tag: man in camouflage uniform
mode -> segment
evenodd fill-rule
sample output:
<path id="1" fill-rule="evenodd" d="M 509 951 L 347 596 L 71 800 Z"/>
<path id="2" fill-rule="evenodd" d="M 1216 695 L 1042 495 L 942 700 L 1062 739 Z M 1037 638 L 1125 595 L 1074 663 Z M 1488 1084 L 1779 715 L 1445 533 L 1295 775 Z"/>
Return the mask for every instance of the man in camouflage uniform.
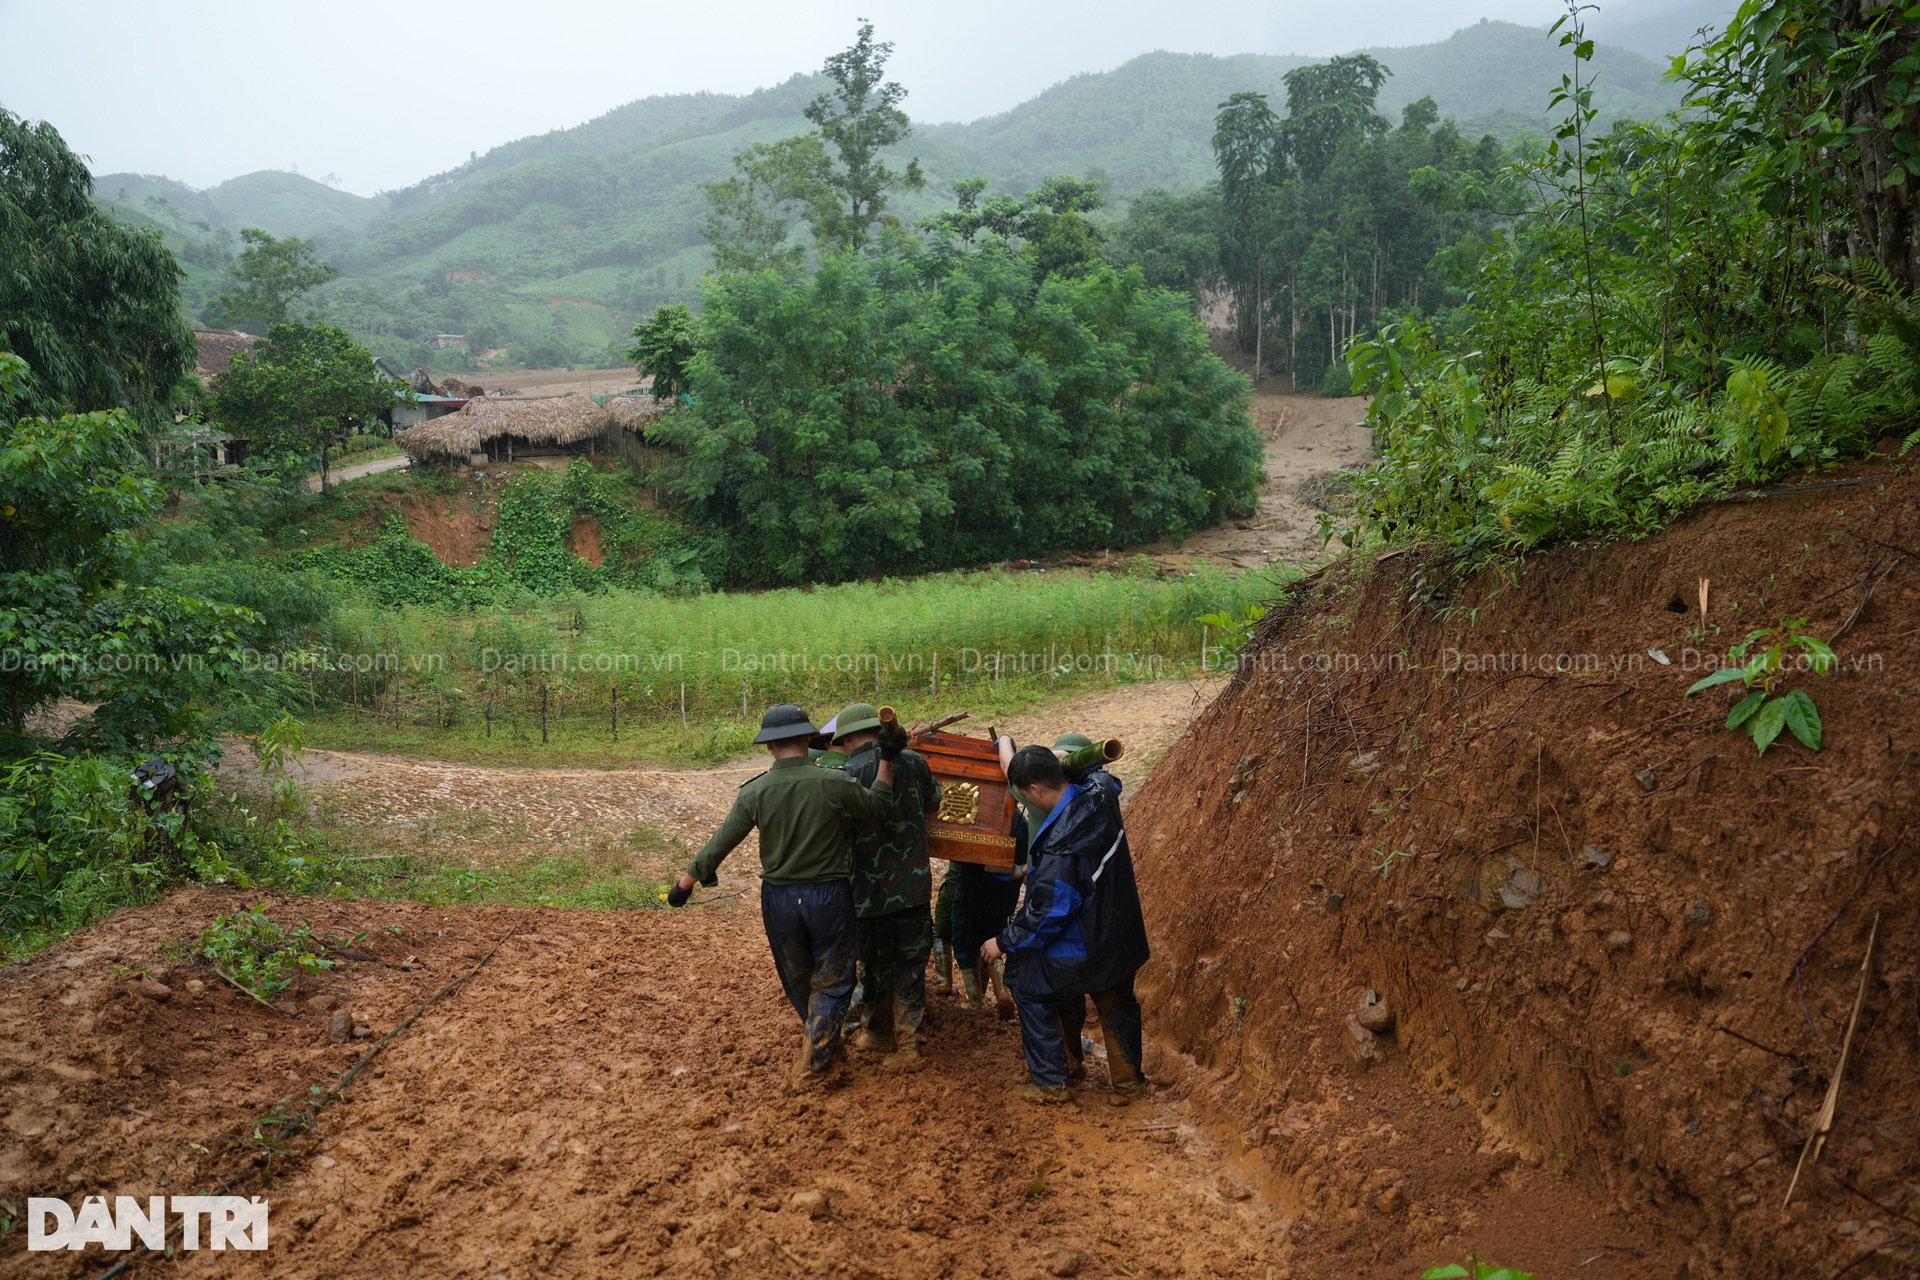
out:
<path id="1" fill-rule="evenodd" d="M 893 805 L 878 822 L 852 818 L 849 825 L 861 982 L 868 1009 L 867 1026 L 851 1038 L 853 1048 L 898 1053 L 904 1065 L 916 1065 L 924 1042 L 925 980 L 932 939 L 930 905 L 932 882 L 926 835 L 926 815 L 937 810 L 940 791 L 924 758 L 912 750 L 901 750 L 893 766 Z M 864 787 L 875 779 L 881 759 L 880 718 L 871 704 L 854 703 L 837 715 L 834 747 L 847 753 L 845 773 Z"/>
<path id="2" fill-rule="evenodd" d="M 705 844 L 668 894 L 669 906 L 681 907 L 698 884 L 717 885 L 719 864 L 755 829 L 760 833 L 762 919 L 779 981 L 803 1025 L 803 1039 L 790 1081 L 795 1090 L 815 1089 L 827 1081 L 839 1044 L 855 975 L 856 923 L 844 818 L 881 822 L 894 810 L 893 763 L 904 746 L 903 740 L 878 744 L 865 775 L 871 785 L 856 784 L 841 771 L 815 768 L 808 759 L 807 739 L 817 732 L 800 706 L 782 703 L 765 713 L 757 739 L 773 757 L 771 767 L 742 786 L 724 823 Z"/>

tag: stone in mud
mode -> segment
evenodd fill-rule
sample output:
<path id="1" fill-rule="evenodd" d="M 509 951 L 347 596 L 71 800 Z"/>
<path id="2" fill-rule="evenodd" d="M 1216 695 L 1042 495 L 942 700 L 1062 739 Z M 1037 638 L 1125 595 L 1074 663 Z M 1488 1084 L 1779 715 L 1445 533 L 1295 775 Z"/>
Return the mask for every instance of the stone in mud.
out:
<path id="1" fill-rule="evenodd" d="M 1347 895 L 1342 892 L 1336 891 L 1328 894 L 1325 903 L 1325 909 L 1329 914 L 1339 911 L 1343 905 Z"/>
<path id="2" fill-rule="evenodd" d="M 789 1198 L 788 1207 L 796 1212 L 815 1220 L 829 1216 L 831 1209 L 829 1197 L 825 1191 L 817 1189 L 796 1192 Z"/>
<path id="3" fill-rule="evenodd" d="M 1633 941 L 1632 936 L 1629 932 L 1623 930 L 1610 933 L 1606 939 L 1606 946 L 1610 951 L 1621 952 L 1630 949 Z"/>
<path id="4" fill-rule="evenodd" d="M 336 1010 L 330 1015 L 326 1037 L 331 1044 L 343 1044 L 352 1038 L 354 1028 L 350 1012 L 344 1010 Z"/>
<path id="5" fill-rule="evenodd" d="M 1346 1020 L 1347 1029 L 1346 1050 L 1349 1057 L 1358 1069 L 1363 1071 L 1383 1060 L 1384 1055 L 1378 1040 L 1374 1033 L 1363 1026 L 1355 1015 L 1349 1014 Z"/>
<path id="6" fill-rule="evenodd" d="M 1386 1188 L 1374 1201 L 1374 1210 L 1384 1215 L 1390 1215 L 1401 1211 L 1405 1206 L 1405 1196 L 1398 1186 Z"/>
<path id="7" fill-rule="evenodd" d="M 1518 910 L 1530 905 L 1542 895 L 1546 887 L 1543 879 L 1536 871 L 1524 866 L 1518 866 L 1511 872 L 1498 891 L 1501 904 L 1509 910 Z"/>
<path id="8" fill-rule="evenodd" d="M 1696 899 L 1683 911 L 1683 919 L 1689 924 L 1705 924 L 1710 920 L 1712 913 L 1710 903 L 1704 899 Z"/>
<path id="9" fill-rule="evenodd" d="M 1377 1035 L 1391 1032 L 1395 1025 L 1396 1017 L 1392 1004 L 1386 996 L 1368 992 L 1369 998 L 1363 1003 L 1355 1016 L 1362 1027 Z"/>
<path id="10" fill-rule="evenodd" d="M 206 987 L 205 983 L 198 979 L 190 979 L 185 984 L 185 990 L 190 998 L 198 999 L 205 993 Z"/>
<path id="11" fill-rule="evenodd" d="M 1658 784 L 1658 778 L 1652 769 L 1645 769 L 1635 774 L 1635 778 L 1644 791 L 1651 792 L 1655 790 Z"/>
<path id="12" fill-rule="evenodd" d="M 326 1015 L 335 1009 L 339 1003 L 335 997 L 323 994 L 312 997 L 305 1001 L 305 1008 L 310 1012 L 316 1015 Z"/>
<path id="13" fill-rule="evenodd" d="M 1085 1265 L 1086 1258 L 1077 1251 L 1062 1249 L 1053 1251 L 1053 1255 L 1044 1262 L 1050 1275 L 1061 1277 L 1077 1276 Z"/>
<path id="14" fill-rule="evenodd" d="M 164 984 L 149 978 L 142 978 L 130 983 L 130 989 L 140 995 L 155 1001 L 163 1002 L 169 999 L 173 990 Z"/>
<path id="15" fill-rule="evenodd" d="M 1580 858 L 1581 863 L 1585 869 L 1595 871 L 1603 870 L 1608 867 L 1613 859 L 1613 853 L 1590 843 L 1583 851 Z"/>
<path id="16" fill-rule="evenodd" d="M 1357 754 L 1348 760 L 1346 767 L 1349 773 L 1361 777 L 1366 777 L 1378 771 L 1381 763 L 1379 751 L 1374 750 Z"/>

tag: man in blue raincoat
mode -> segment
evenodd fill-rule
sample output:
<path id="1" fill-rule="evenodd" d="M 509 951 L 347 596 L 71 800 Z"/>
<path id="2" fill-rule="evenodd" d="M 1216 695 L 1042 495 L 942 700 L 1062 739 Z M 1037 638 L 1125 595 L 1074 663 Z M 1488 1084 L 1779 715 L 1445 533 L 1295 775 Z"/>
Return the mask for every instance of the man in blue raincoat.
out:
<path id="1" fill-rule="evenodd" d="M 981 947 L 983 959 L 1006 958 L 1006 981 L 1015 998 L 1030 1081 L 1015 1092 L 1037 1103 L 1066 1100 L 1069 1065 L 1063 1032 L 1091 995 L 1107 1039 L 1112 1102 L 1123 1106 L 1141 1089 L 1141 1009 L 1134 991 L 1134 976 L 1150 955 L 1129 847 L 1119 811 L 1119 782 L 1098 768 L 1069 783 L 1060 760 L 1046 748 L 1034 746 L 1017 751 L 1007 768 L 1008 781 L 1022 800 L 1046 816 L 1031 838 L 1025 900 L 1009 925 Z"/>

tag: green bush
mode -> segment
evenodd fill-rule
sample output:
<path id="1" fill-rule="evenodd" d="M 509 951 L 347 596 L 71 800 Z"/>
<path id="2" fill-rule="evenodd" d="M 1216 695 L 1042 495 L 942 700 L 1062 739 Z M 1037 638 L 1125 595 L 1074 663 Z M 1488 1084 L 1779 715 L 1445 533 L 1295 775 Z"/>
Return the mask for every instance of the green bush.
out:
<path id="1" fill-rule="evenodd" d="M 723 582 L 776 584 L 913 573 L 1078 548 L 1106 548 L 1183 534 L 1253 506 L 1261 478 L 1261 443 L 1249 420 L 1249 385 L 1214 355 L 1185 295 L 1147 287 L 1139 270 L 1094 265 L 1081 274 L 1043 275 L 1032 258 L 991 237 L 972 250 L 925 248 L 902 239 L 878 256 L 828 259 L 812 274 L 771 272 L 714 277 L 706 283 L 699 349 L 688 366 L 693 405 L 656 423 L 649 435 L 678 451 L 662 475 L 695 521 L 724 541 Z"/>
<path id="2" fill-rule="evenodd" d="M 111 906 L 147 898 L 168 876 L 166 835 L 182 835 L 176 823 L 170 832 L 130 801 L 131 771 L 124 763 L 100 757 L 68 758 L 42 752 L 14 762 L 0 772 L 0 932 L 11 934 L 56 931 L 79 926 Z"/>
<path id="3" fill-rule="evenodd" d="M 1345 361 L 1328 364 L 1322 372 L 1318 385 L 1318 391 L 1321 396 L 1331 398 L 1343 398 L 1353 394 L 1353 382 L 1351 370 Z"/>
<path id="4" fill-rule="evenodd" d="M 1455 253 L 1471 301 L 1439 321 L 1407 319 L 1348 349 L 1357 384 L 1375 393 L 1371 414 L 1382 461 L 1362 478 L 1352 518 L 1322 522 L 1350 543 L 1365 536 L 1446 543 L 1464 567 L 1569 539 L 1643 536 L 1704 499 L 1871 451 L 1887 435 L 1920 439 L 1920 299 L 1868 252 L 1904 253 L 1856 225 L 1879 205 L 1904 201 L 1906 172 L 1920 176 L 1920 159 L 1880 181 L 1854 163 L 1865 150 L 1912 153 L 1907 78 L 1865 73 L 1866 65 L 1908 66 L 1914 37 L 1894 10 L 1851 16 L 1817 0 L 1744 7 L 1722 34 L 1676 63 L 1695 110 L 1651 124 L 1623 124 L 1596 138 L 1590 100 L 1575 84 L 1594 48 L 1575 24 L 1566 32 L 1573 76 L 1553 100 L 1568 113 L 1551 144 L 1524 156 L 1514 177 L 1544 194 L 1530 216 Z M 1843 130 L 1831 123 L 1836 112 L 1860 123 Z M 1820 37 L 1794 41 L 1802 26 Z"/>
<path id="5" fill-rule="evenodd" d="M 212 966 L 223 977 L 265 1001 L 285 990 L 300 973 L 320 973 L 333 968 L 335 962 L 319 955 L 307 921 L 291 927 L 274 922 L 258 906 L 220 916 L 193 944 L 194 955 Z"/>

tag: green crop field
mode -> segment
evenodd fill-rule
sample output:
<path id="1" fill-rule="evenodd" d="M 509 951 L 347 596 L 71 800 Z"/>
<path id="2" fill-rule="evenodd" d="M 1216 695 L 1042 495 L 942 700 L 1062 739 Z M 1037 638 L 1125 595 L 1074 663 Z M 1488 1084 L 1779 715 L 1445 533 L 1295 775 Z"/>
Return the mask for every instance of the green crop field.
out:
<path id="1" fill-rule="evenodd" d="M 1282 592 L 1284 581 L 1272 573 L 1203 571 L 1160 577 L 1142 562 L 1134 572 L 1045 571 L 950 573 L 903 581 L 677 598 L 620 590 L 542 609 L 471 614 L 352 601 L 342 610 L 346 634 L 358 636 L 359 650 L 334 652 L 312 687 L 345 706 L 310 722 L 311 744 L 465 758 L 612 763 L 636 758 L 723 760 L 746 748 L 761 709 L 776 701 L 796 701 L 823 715 L 856 696 L 895 702 L 916 715 L 938 714 L 966 699 L 977 714 L 1010 711 L 1079 689 L 1190 674 L 1220 661 L 1200 616 L 1222 610 L 1237 616 Z"/>

